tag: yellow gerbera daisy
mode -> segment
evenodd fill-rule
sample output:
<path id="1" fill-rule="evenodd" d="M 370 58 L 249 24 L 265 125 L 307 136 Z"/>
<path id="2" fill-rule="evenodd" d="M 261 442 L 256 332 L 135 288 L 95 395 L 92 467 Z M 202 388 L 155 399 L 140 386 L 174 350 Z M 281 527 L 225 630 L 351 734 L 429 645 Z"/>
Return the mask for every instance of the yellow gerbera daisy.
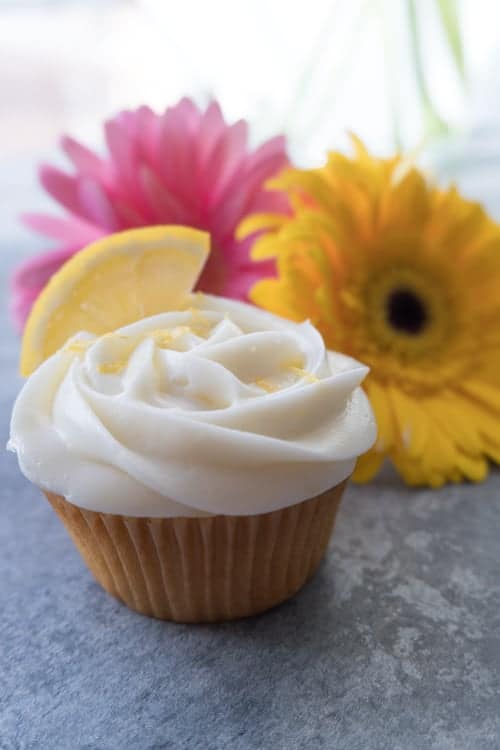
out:
<path id="1" fill-rule="evenodd" d="M 310 319 L 321 332 L 329 348 L 343 351 L 367 363 L 372 368 L 365 384 L 378 421 L 379 435 L 375 448 L 358 462 L 355 478 L 365 482 L 375 475 L 387 456 L 409 484 L 439 486 L 447 481 L 482 480 L 488 472 L 488 458 L 500 463 L 500 229 L 478 205 L 462 198 L 455 188 L 443 191 L 431 184 L 416 168 L 406 165 L 400 156 L 385 160 L 375 158 L 354 138 L 355 158 L 331 152 L 325 167 L 312 170 L 289 169 L 272 181 L 271 187 L 288 192 L 292 208 L 291 215 L 259 214 L 245 220 L 239 230 L 240 237 L 265 229 L 253 248 L 254 259 L 277 257 L 278 278 L 259 281 L 250 292 L 254 303 L 293 320 Z"/>

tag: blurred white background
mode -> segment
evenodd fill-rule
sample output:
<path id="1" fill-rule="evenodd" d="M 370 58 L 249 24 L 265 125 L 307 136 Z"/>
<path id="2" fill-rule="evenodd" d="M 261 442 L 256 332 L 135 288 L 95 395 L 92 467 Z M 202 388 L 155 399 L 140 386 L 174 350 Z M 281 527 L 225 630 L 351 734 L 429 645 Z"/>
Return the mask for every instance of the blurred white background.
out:
<path id="1" fill-rule="evenodd" d="M 346 131 L 356 131 L 376 152 L 385 153 L 398 146 L 417 151 L 423 162 L 432 162 L 442 177 L 458 179 L 464 190 L 499 214 L 500 156 L 500 5 L 497 0 L 273 0 L 181 0 L 31 0 L 0 0 L 0 200 L 10 202 L 4 232 L 14 228 L 17 210 L 40 208 L 46 199 L 36 187 L 35 164 L 42 159 L 57 160 L 57 139 L 64 131 L 100 148 L 102 120 L 119 110 L 145 103 L 160 111 L 186 94 L 203 104 L 211 95 L 220 99 L 227 119 L 248 118 L 256 141 L 283 130 L 288 136 L 292 155 L 299 163 L 320 164 L 328 147 L 346 146 Z M 442 17 L 451 10 L 459 19 L 459 37 L 454 56 Z M 463 71 L 456 54 L 462 45 Z"/>

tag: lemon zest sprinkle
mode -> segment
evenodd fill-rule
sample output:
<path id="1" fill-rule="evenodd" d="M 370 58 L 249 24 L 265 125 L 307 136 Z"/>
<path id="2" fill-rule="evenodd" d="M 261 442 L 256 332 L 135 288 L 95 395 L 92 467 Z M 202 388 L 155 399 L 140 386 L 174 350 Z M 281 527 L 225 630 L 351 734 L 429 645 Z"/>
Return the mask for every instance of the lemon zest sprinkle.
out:
<path id="1" fill-rule="evenodd" d="M 213 408 L 216 406 L 216 402 L 211 398 L 207 395 L 203 393 L 196 393 L 194 394 L 193 394 L 196 399 L 201 402 L 208 406 Z"/>
<path id="2" fill-rule="evenodd" d="M 193 330 L 195 334 L 205 339 L 212 325 L 210 321 L 203 314 L 198 308 L 192 307 L 187 308 L 187 312 L 191 314 L 193 321 Z"/>
<path id="3" fill-rule="evenodd" d="M 91 342 L 90 341 L 76 340 L 69 343 L 65 346 L 65 351 L 76 353 L 84 353 L 88 348 Z"/>
<path id="4" fill-rule="evenodd" d="M 303 359 L 297 356 L 289 359 L 282 362 L 281 365 L 283 369 L 288 370 L 295 368 L 301 368 L 304 363 Z"/>
<path id="5" fill-rule="evenodd" d="M 277 392 L 278 388 L 265 379 L 260 378 L 255 380 L 255 385 L 269 393 Z"/>
<path id="6" fill-rule="evenodd" d="M 162 348 L 168 348 L 177 339 L 187 334 L 192 332 L 192 327 L 185 325 L 183 326 L 177 326 L 169 330 L 165 329 L 157 329 L 152 331 L 147 335 L 155 341 L 156 345 Z"/>
<path id="7" fill-rule="evenodd" d="M 118 361 L 112 362 L 101 363 L 98 367 L 99 372 L 103 374 L 119 374 L 124 368 L 126 364 L 124 361 Z"/>
<path id="8" fill-rule="evenodd" d="M 312 384 L 320 382 L 320 380 L 316 376 L 300 367 L 293 366 L 289 368 L 296 374 L 305 380 L 307 383 Z"/>

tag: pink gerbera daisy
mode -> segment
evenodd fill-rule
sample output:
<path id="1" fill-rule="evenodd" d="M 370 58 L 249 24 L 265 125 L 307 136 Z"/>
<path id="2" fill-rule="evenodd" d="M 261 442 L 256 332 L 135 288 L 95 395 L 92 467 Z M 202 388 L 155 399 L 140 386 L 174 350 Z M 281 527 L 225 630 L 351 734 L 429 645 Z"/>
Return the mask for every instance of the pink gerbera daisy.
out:
<path id="1" fill-rule="evenodd" d="M 46 164 L 40 168 L 40 180 L 46 191 L 68 211 L 64 218 L 30 213 L 22 218 L 28 226 L 59 241 L 62 246 L 27 261 L 18 268 L 13 279 L 12 313 L 17 324 L 22 327 L 34 301 L 53 273 L 70 257 L 88 243 L 104 235 L 127 228 L 156 224 L 186 224 L 209 231 L 212 238 L 212 252 L 199 284 L 199 289 L 235 298 L 246 299 L 249 288 L 260 278 L 274 274 L 273 262 L 254 263 L 249 260 L 250 240 L 238 241 L 235 237 L 235 229 L 243 217 L 254 212 L 279 212 L 287 209 L 284 195 L 264 189 L 265 182 L 287 165 L 284 137 L 275 137 L 252 151 L 247 146 L 247 123 L 241 120 L 232 125 L 226 124 L 218 104 L 214 101 L 203 111 L 187 98 L 182 100 L 159 116 L 145 105 L 134 111 L 125 111 L 105 123 L 105 136 L 109 154 L 100 157 L 70 137 L 62 137 L 61 146 L 76 169 L 72 175 Z"/>

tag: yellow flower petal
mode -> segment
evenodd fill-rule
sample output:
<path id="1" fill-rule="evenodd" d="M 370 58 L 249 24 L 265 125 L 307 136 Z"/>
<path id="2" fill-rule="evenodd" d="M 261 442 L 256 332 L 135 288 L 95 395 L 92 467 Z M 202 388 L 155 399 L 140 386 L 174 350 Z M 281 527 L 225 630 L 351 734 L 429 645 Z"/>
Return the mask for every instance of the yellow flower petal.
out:
<path id="1" fill-rule="evenodd" d="M 284 302 L 283 296 L 280 292 L 280 281 L 273 279 L 266 279 L 258 282 L 254 285 L 250 293 L 250 299 L 256 304 L 283 317 L 290 318 L 290 310 Z"/>
<path id="2" fill-rule="evenodd" d="M 484 438 L 483 449 L 486 456 L 491 460 L 500 465 L 500 446 L 496 443 L 492 442 L 489 438 Z"/>
<path id="3" fill-rule="evenodd" d="M 254 233 L 265 230 L 270 231 L 275 230 L 283 226 L 287 222 L 287 217 L 281 214 L 269 213 L 258 213 L 247 216 L 239 225 L 236 231 L 236 239 L 241 240 Z"/>
<path id="4" fill-rule="evenodd" d="M 308 171 L 304 170 L 288 169 L 276 178 L 271 179 L 266 185 L 271 188 L 284 191 L 288 190 L 293 193 L 303 193 L 309 196 L 314 196 L 314 202 L 318 205 L 327 208 L 330 206 L 332 198 L 331 192 L 321 169 Z"/>
<path id="5" fill-rule="evenodd" d="M 359 457 L 352 477 L 353 481 L 361 484 L 366 483 L 372 479 L 378 472 L 383 464 L 384 456 L 377 453 L 372 449 L 367 453 Z"/>
<path id="6" fill-rule="evenodd" d="M 425 450 L 428 443 L 429 431 L 429 421 L 427 415 L 420 406 L 418 402 L 410 398 L 400 389 L 396 387 L 388 387 L 388 392 L 392 407 L 394 418 L 397 424 L 399 433 L 399 447 L 405 451 L 409 457 L 414 458 L 421 456 Z"/>
<path id="7" fill-rule="evenodd" d="M 349 137 L 353 145 L 356 157 L 360 160 L 371 160 L 371 157 L 366 147 L 361 139 L 353 132 L 349 132 Z"/>
<path id="8" fill-rule="evenodd" d="M 500 449 L 500 427 L 498 417 L 490 410 L 486 407 L 472 400 L 465 398 L 460 394 L 457 394 L 457 401 L 469 425 L 469 430 L 475 430 L 481 441 L 481 449 L 485 450 L 485 442 Z"/>
<path id="9" fill-rule="evenodd" d="M 495 387 L 485 382 L 471 380 L 469 379 L 464 382 L 461 386 L 461 390 L 488 408 L 499 412 L 500 416 L 500 383 L 499 387 Z"/>
<path id="10" fill-rule="evenodd" d="M 443 430 L 448 434 L 448 436 L 453 438 L 462 451 L 471 455 L 480 455 L 483 450 L 483 443 L 477 429 L 477 419 L 472 420 L 468 419 L 467 412 L 461 408 L 461 399 L 455 395 L 445 393 L 445 394 L 432 398 L 426 400 L 426 409 L 433 414 Z"/>
<path id="11" fill-rule="evenodd" d="M 385 454 L 389 453 L 394 446 L 395 440 L 395 426 L 393 414 L 386 389 L 377 382 L 374 378 L 369 376 L 365 386 L 364 387 L 373 408 L 377 424 L 377 440 L 375 448 L 377 452 Z"/>
<path id="12" fill-rule="evenodd" d="M 278 243 L 276 237 L 271 233 L 260 237 L 253 243 L 251 251 L 251 258 L 256 261 L 269 259 L 276 257 Z"/>
<path id="13" fill-rule="evenodd" d="M 460 451 L 457 451 L 457 467 L 462 472 L 463 476 L 472 481 L 479 482 L 484 480 L 488 472 L 488 462 L 483 456 L 471 456 Z"/>

